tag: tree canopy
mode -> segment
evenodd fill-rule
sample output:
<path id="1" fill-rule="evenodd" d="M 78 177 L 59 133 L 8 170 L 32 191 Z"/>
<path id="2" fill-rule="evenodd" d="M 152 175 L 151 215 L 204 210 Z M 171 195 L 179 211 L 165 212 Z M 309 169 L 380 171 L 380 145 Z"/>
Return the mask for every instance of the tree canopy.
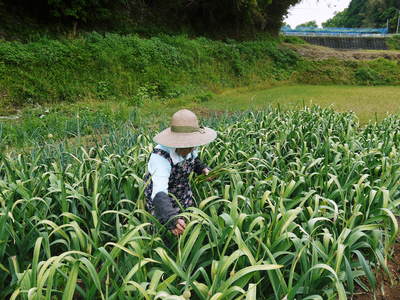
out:
<path id="1" fill-rule="evenodd" d="M 177 29 L 186 28 L 200 34 L 205 33 L 220 32 L 233 33 L 266 31 L 272 33 L 278 33 L 288 9 L 302 0 L 177 0 L 38 0 L 34 1 L 28 0 L 0 0 L 8 5 L 30 14 L 33 17 L 42 21 L 87 24 L 101 22 L 105 20 L 112 21 L 122 17 L 127 17 L 139 25 L 145 26 L 149 24 L 173 27 Z"/>
<path id="2" fill-rule="evenodd" d="M 352 28 L 367 27 L 387 27 L 387 21 L 389 21 L 389 28 L 392 32 L 396 29 L 398 14 L 399 9 L 400 10 L 400 0 L 352 0 L 348 8 L 341 12 L 337 13 L 334 17 L 323 24 L 323 27 L 348 27 Z"/>
<path id="3" fill-rule="evenodd" d="M 311 20 L 313 21 L 310 21 L 297 25 L 296 28 L 305 27 L 318 27 L 318 25 L 316 21 L 315 20 Z"/>

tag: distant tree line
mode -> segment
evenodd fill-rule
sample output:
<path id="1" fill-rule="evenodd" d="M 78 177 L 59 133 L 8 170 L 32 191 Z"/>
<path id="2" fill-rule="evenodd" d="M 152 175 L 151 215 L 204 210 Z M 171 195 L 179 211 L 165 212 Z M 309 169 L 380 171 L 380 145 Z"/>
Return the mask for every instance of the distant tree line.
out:
<path id="1" fill-rule="evenodd" d="M 350 3 L 348 8 L 341 12 L 337 13 L 334 17 L 323 23 L 323 27 L 348 27 L 352 28 L 367 27 L 380 27 L 382 28 L 387 26 L 387 22 L 389 21 L 389 28 L 392 33 L 396 30 L 398 15 L 400 8 L 400 0 L 352 0 Z"/>
<path id="2" fill-rule="evenodd" d="M 297 25 L 296 28 L 306 27 L 310 27 L 314 28 L 319 26 L 318 25 L 316 21 L 315 20 L 311 20 L 313 21 L 310 21 Z"/>
<path id="3" fill-rule="evenodd" d="M 83 25 L 118 21 L 119 18 L 130 18 L 132 22 L 145 26 L 149 24 L 173 27 L 178 30 L 184 28 L 200 33 L 226 32 L 227 35 L 244 32 L 263 32 L 278 33 L 288 9 L 302 0 L 167 0 L 34 0 L 0 0 L 10 9 L 19 13 L 24 13 L 42 22 L 60 22 L 64 24 Z"/>

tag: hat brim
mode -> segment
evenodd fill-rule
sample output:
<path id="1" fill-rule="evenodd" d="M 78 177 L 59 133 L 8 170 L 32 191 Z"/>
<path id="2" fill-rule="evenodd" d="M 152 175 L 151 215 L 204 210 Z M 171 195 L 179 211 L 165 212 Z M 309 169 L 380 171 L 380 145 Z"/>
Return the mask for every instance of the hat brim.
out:
<path id="1" fill-rule="evenodd" d="M 172 132 L 170 127 L 164 130 L 155 136 L 153 140 L 157 143 L 164 146 L 168 147 L 177 148 L 188 148 L 205 145 L 211 142 L 216 139 L 217 133 L 212 129 L 205 127 L 201 132 L 185 133 L 180 133 Z"/>

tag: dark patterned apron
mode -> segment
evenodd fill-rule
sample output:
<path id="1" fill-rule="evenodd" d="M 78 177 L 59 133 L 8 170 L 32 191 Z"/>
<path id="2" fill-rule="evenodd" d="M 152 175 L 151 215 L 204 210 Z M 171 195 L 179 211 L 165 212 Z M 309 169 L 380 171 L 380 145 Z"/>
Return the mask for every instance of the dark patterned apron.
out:
<path id="1" fill-rule="evenodd" d="M 176 197 L 180 203 L 185 209 L 193 205 L 193 194 L 190 187 L 189 181 L 189 177 L 190 173 L 194 171 L 195 165 L 195 159 L 191 158 L 185 160 L 175 165 L 173 163 L 169 153 L 161 149 L 154 149 L 153 153 L 161 156 L 168 160 L 171 166 L 171 171 L 169 179 L 168 188 L 168 192 Z M 145 178 L 145 182 L 149 182 L 145 190 L 145 196 L 147 201 L 146 206 L 149 212 L 153 214 L 154 210 L 151 195 L 152 195 L 153 185 L 150 174 L 146 174 Z M 179 207 L 178 203 L 173 200 L 173 207 Z"/>

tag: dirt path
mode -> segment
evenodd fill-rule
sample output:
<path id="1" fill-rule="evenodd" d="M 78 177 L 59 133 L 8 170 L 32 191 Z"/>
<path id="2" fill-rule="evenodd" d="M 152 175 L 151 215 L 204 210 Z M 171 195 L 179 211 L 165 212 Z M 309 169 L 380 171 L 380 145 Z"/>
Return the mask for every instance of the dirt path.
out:
<path id="1" fill-rule="evenodd" d="M 384 58 L 392 60 L 400 60 L 400 51 L 390 50 L 340 50 L 319 46 L 308 44 L 285 44 L 285 45 L 298 53 L 302 56 L 316 60 L 322 60 L 326 59 L 333 58 L 344 60 L 371 60 L 379 58 Z"/>

